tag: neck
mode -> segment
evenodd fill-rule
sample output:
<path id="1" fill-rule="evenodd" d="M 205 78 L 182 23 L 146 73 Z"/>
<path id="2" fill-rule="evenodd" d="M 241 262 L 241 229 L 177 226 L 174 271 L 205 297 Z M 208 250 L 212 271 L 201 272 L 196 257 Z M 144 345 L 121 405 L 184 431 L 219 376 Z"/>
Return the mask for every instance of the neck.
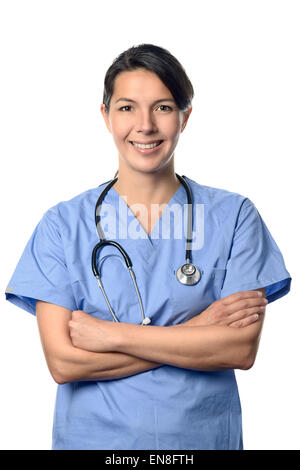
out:
<path id="1" fill-rule="evenodd" d="M 114 189 L 122 196 L 126 196 L 130 204 L 135 203 L 142 203 L 146 205 L 153 203 L 160 204 L 168 202 L 179 187 L 181 183 L 176 176 L 173 165 L 153 173 L 147 173 L 134 170 L 131 168 L 123 167 L 119 167 L 118 180 L 114 185 Z"/>

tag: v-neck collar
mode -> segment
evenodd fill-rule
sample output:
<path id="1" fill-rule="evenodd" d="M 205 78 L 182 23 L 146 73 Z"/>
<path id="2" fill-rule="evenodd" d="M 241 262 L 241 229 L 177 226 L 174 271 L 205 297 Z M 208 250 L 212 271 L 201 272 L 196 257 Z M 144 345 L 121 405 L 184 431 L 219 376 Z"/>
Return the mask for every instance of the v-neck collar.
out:
<path id="1" fill-rule="evenodd" d="M 182 205 L 187 202 L 185 189 L 182 183 L 181 183 L 167 204 L 165 208 L 149 234 L 146 233 L 146 232 L 121 195 L 112 187 L 110 189 L 104 198 L 103 203 L 113 204 L 115 211 L 117 223 L 116 232 L 117 238 L 114 240 L 121 244 L 130 256 L 130 252 L 135 251 L 150 266 L 153 264 L 157 251 L 161 241 L 161 230 L 160 223 L 163 214 L 172 204 L 177 203 Z M 129 226 L 133 221 L 135 221 L 137 232 L 141 235 L 137 238 L 133 239 L 129 233 Z M 122 236 L 120 236 L 120 231 L 122 232 Z"/>
<path id="2" fill-rule="evenodd" d="M 153 237 L 153 233 L 159 229 L 160 222 L 161 222 L 164 211 L 168 209 L 172 204 L 175 200 L 178 200 L 178 196 L 181 192 L 182 190 L 185 192 L 182 182 L 169 201 L 156 222 L 149 233 L 150 234 L 148 234 L 131 209 L 127 204 L 121 195 L 117 192 L 113 186 L 112 186 L 111 190 L 115 193 L 115 196 L 119 202 L 125 206 L 126 206 L 126 210 L 131 214 L 131 216 L 136 222 L 140 230 L 143 234 L 143 236 L 142 240 L 147 240 L 152 244 L 153 244 L 153 240 L 157 240 L 157 238 L 151 238 Z"/>

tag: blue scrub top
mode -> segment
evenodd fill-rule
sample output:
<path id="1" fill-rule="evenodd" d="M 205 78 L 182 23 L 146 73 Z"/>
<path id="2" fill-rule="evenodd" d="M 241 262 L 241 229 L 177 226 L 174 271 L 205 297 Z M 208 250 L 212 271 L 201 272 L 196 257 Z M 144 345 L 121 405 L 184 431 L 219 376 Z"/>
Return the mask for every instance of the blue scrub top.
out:
<path id="1" fill-rule="evenodd" d="M 168 326 L 184 322 L 205 309 L 214 301 L 239 291 L 265 288 L 269 304 L 290 291 L 291 276 L 285 267 L 282 255 L 253 202 L 246 197 L 226 190 L 205 186 L 187 178 L 192 193 L 194 218 L 193 231 L 198 233 L 198 241 L 192 254 L 192 262 L 199 268 L 202 278 L 195 286 L 181 285 L 175 277 L 176 269 L 185 262 L 185 239 L 178 235 L 178 227 L 185 228 L 186 213 L 182 212 L 182 220 L 178 221 L 172 208 L 183 208 L 187 202 L 185 188 L 181 184 L 148 237 L 124 199 L 112 187 L 105 197 L 101 210 L 102 226 L 106 239 L 111 236 L 123 246 L 131 258 L 146 316 L 151 317 L 151 325 Z M 234 370 L 201 371 L 163 365 L 158 368 L 122 378 L 104 381 L 98 380 L 72 382 L 58 385 L 54 416 L 52 449 L 215 449 L 243 449 L 241 406 Z M 66 201 L 61 202 L 46 211 L 27 244 L 6 290 L 6 299 L 35 316 L 36 298 L 74 310 L 82 310 L 103 320 L 113 320 L 91 269 L 91 252 L 99 240 L 94 219 L 94 211 L 97 200 L 107 182 Z M 105 289 L 113 309 L 120 321 L 141 324 L 141 313 L 133 284 L 122 257 L 116 248 L 105 246 L 98 255 L 98 264 Z M 170 214 L 170 239 L 165 233 L 167 214 Z M 113 227 L 111 209 L 116 210 L 117 224 Z"/>

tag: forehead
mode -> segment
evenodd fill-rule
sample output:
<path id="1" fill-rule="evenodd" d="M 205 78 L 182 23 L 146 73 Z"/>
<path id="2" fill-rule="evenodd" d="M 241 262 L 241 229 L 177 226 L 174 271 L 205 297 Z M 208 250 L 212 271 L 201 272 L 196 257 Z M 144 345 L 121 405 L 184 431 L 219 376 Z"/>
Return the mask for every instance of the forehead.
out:
<path id="1" fill-rule="evenodd" d="M 155 73 L 144 69 L 137 69 L 137 70 L 121 72 L 115 79 L 114 90 L 113 96 L 116 99 L 123 96 L 129 97 L 133 99 L 138 99 L 142 97 L 146 99 L 149 97 L 149 99 L 165 97 L 173 98 L 170 91 Z"/>

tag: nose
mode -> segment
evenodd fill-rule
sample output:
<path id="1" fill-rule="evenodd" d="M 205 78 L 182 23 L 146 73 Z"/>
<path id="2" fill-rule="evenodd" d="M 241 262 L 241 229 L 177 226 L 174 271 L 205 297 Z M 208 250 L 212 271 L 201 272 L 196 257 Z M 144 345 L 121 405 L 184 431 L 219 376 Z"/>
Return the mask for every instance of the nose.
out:
<path id="1" fill-rule="evenodd" d="M 136 131 L 139 132 L 143 132 L 147 133 L 152 132 L 156 132 L 157 130 L 157 125 L 155 121 L 155 117 L 151 111 L 142 110 L 137 114 L 136 123 Z"/>

